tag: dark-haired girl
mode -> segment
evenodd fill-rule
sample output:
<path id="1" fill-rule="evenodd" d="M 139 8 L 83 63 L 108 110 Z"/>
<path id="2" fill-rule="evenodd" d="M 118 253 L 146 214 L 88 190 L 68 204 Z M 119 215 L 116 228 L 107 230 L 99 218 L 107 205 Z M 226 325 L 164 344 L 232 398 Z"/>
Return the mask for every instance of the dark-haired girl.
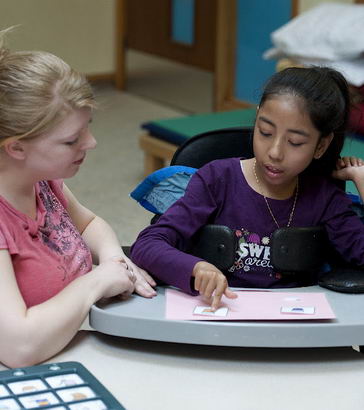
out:
<path id="1" fill-rule="evenodd" d="M 361 193 L 364 179 L 364 167 L 356 161 L 340 161 L 340 153 L 343 145 L 350 103 L 347 83 L 341 74 L 329 68 L 313 67 L 309 68 L 290 68 L 275 74 L 267 83 L 258 107 L 253 137 L 254 158 L 248 159 L 236 158 L 213 161 L 203 167 L 192 177 L 184 197 L 179 200 L 159 219 L 158 223 L 143 230 L 132 248 L 132 260 L 166 283 L 190 293 L 198 292 L 208 298 L 212 298 L 212 308 L 217 307 L 223 294 L 231 299 L 236 296 L 227 286 L 270 288 L 299 286 L 303 284 L 286 278 L 274 270 L 270 262 L 270 240 L 272 232 L 278 228 L 293 226 L 297 227 L 324 226 L 331 242 L 346 260 L 359 265 L 364 265 L 364 225 L 350 208 L 351 202 L 343 191 L 333 182 L 332 177 L 353 180 Z M 234 264 L 230 270 L 228 278 L 214 266 L 185 252 L 190 238 L 206 223 L 226 225 L 235 230 L 239 243 Z"/>

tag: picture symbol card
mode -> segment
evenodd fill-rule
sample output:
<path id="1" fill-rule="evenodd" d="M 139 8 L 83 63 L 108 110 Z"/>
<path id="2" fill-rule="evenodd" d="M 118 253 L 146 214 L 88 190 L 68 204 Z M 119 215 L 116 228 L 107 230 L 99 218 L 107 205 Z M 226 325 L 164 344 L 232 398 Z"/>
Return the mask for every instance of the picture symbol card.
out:
<path id="1" fill-rule="evenodd" d="M 196 306 L 193 312 L 194 315 L 201 315 L 219 317 L 226 317 L 228 313 L 228 308 L 226 307 L 222 307 L 217 309 L 214 312 L 210 306 Z"/>
<path id="2" fill-rule="evenodd" d="M 310 307 L 291 306 L 282 306 L 281 311 L 281 313 L 300 314 L 304 314 L 313 315 L 315 312 L 315 307 L 310 306 Z"/>

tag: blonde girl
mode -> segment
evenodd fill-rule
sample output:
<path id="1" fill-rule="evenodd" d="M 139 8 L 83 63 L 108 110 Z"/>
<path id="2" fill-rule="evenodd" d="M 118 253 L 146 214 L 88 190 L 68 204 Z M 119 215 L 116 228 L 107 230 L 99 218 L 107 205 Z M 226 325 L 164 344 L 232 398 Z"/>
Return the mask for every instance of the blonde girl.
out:
<path id="1" fill-rule="evenodd" d="M 123 253 L 115 233 L 105 221 L 80 204 L 62 181 L 76 174 L 85 159 L 88 150 L 95 148 L 96 142 L 89 128 L 95 101 L 90 86 L 84 77 L 69 67 L 64 61 L 49 53 L 35 51 L 11 52 L 2 45 L 5 32 L 1 32 L 0 57 L 0 302 L 0 361 L 7 366 L 16 367 L 30 365 L 43 361 L 60 351 L 75 335 L 93 303 L 102 298 L 120 295 L 127 298 L 134 290 L 145 297 L 155 296 L 154 282 L 144 271 L 137 268 Z"/>

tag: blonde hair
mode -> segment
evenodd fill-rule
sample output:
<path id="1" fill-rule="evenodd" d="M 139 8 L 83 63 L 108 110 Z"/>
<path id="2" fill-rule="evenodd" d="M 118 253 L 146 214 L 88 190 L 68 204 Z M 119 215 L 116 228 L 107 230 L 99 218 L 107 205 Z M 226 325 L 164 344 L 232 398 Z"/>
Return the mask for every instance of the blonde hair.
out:
<path id="1" fill-rule="evenodd" d="M 4 37 L 12 28 L 0 32 L 0 145 L 8 138 L 30 138 L 44 134 L 60 123 L 71 110 L 87 107 L 93 109 L 96 105 L 92 89 L 85 76 L 72 69 L 66 62 L 51 53 L 39 51 L 22 51 L 12 52 L 4 47 Z"/>

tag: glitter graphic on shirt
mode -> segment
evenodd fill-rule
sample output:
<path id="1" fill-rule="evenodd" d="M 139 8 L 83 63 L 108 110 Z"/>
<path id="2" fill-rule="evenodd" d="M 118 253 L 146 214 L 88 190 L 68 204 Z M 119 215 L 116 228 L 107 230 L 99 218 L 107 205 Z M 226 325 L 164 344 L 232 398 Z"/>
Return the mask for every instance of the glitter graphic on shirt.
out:
<path id="1" fill-rule="evenodd" d="M 83 239 L 73 223 L 68 213 L 50 188 L 46 181 L 39 182 L 40 188 L 39 196 L 45 207 L 46 213 L 44 226 L 39 227 L 40 236 L 44 244 L 53 251 L 58 254 L 62 262 L 57 268 L 63 272 L 63 281 L 67 279 L 67 274 L 68 270 L 64 267 L 69 265 L 74 257 L 77 259 L 78 270 L 74 270 L 74 275 L 81 272 L 86 273 L 89 269 L 88 259 L 89 255 L 89 250 Z"/>
<path id="2" fill-rule="evenodd" d="M 262 236 L 254 232 L 251 232 L 243 228 L 235 230 L 235 234 L 238 239 L 238 245 L 234 264 L 229 270 L 229 272 L 237 274 L 248 274 L 253 271 L 256 272 L 262 272 L 272 277 L 273 275 L 277 277 L 278 273 L 277 274 L 273 272 L 273 267 L 270 262 L 270 237 L 266 235 Z"/>

